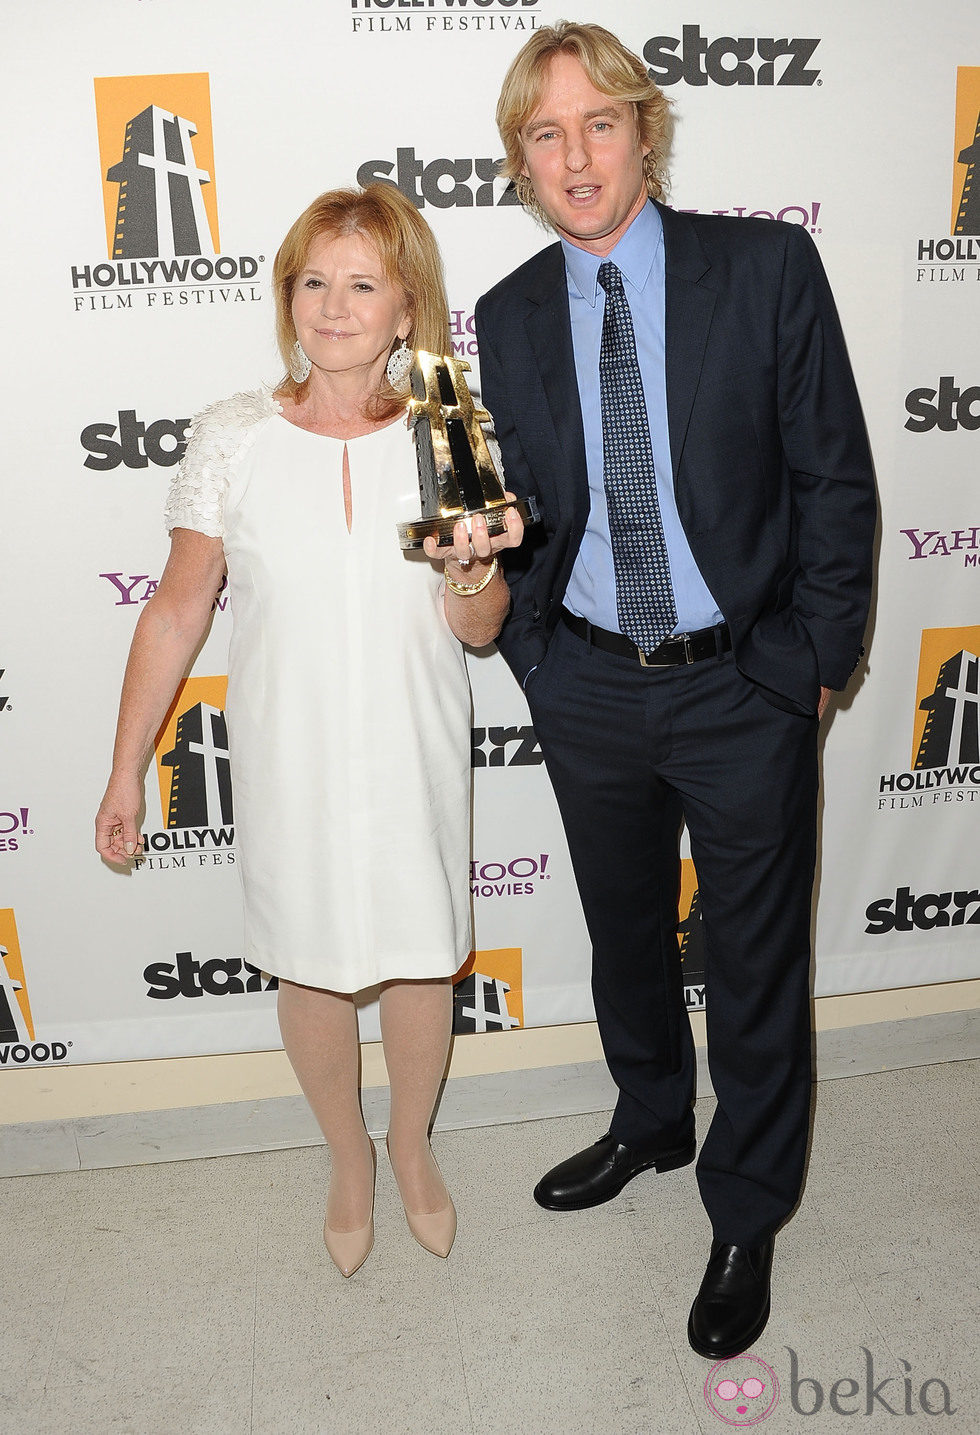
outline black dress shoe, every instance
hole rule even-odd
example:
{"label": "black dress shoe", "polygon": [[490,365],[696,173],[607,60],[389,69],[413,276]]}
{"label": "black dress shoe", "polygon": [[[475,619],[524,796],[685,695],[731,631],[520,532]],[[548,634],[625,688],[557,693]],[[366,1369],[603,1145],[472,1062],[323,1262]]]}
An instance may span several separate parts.
{"label": "black dress shoe", "polygon": [[618,1143],[610,1133],[593,1145],[569,1158],[548,1172],[539,1182],[533,1192],[534,1201],[546,1209],[560,1211],[586,1209],[613,1199],[633,1177],[651,1168],[661,1172],[672,1170],[688,1164],[695,1158],[695,1143],[693,1138],[682,1146],[670,1149],[637,1151]]}
{"label": "black dress shoe", "polygon": [[689,1343],[698,1354],[713,1360],[727,1359],[745,1351],[758,1339],[765,1327],[770,1314],[770,1277],[773,1249],[773,1237],[754,1247],[713,1241],[705,1275],[691,1310],[688,1327]]}

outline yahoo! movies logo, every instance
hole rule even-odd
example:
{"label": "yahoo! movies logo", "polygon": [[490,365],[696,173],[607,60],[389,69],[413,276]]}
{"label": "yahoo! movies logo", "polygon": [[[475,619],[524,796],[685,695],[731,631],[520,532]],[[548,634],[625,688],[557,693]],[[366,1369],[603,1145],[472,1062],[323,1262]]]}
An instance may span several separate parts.
{"label": "yahoo! movies logo", "polygon": [[[117,607],[137,606],[152,597],[159,585],[159,580],[151,575],[143,574],[133,574],[120,570],[100,573],[98,577],[107,583],[112,593],[113,605]],[[215,596],[213,607],[223,613],[228,606],[227,580],[224,578]]]}
{"label": "yahoo! movies logo", "polygon": [[204,73],[96,78],[94,82],[108,261],[72,264],[70,276],[75,311],[133,309],[135,298],[140,307],[200,306],[257,301],[261,296],[253,281],[265,256],[222,254],[220,245],[208,74]]}
{"label": "yahoo! movies logo", "polygon": [[908,561],[917,561],[933,558],[953,558],[961,561],[964,567],[980,568],[980,524],[965,528],[948,530],[933,530],[922,528],[908,528],[900,531],[908,541],[912,551],[906,554]]}
{"label": "yahoo! movies logo", "polygon": [[479,897],[531,896],[543,881],[551,881],[551,873],[547,870],[551,854],[541,853],[534,857],[526,856],[512,858],[505,861],[491,861],[481,857],[470,861],[470,891],[472,896]]}
{"label": "yahoo! movies logo", "polygon": [[879,777],[878,810],[908,810],[976,802],[980,791],[980,641],[980,626],[955,629],[927,629],[922,632],[909,771],[883,774]]}
{"label": "yahoo! movies logo", "polygon": [[454,1033],[484,1033],[491,1030],[507,1031],[524,1025],[522,978],[522,950],[518,948],[474,950],[454,977]]}
{"label": "yahoo! movies logo", "polygon": [[0,1067],[50,1064],[65,1060],[71,1042],[37,1040],[13,909],[0,909]]}
{"label": "yahoo! movies logo", "polygon": [[155,765],[159,788],[161,820],[160,830],[143,832],[144,857],[137,865],[152,871],[235,865],[233,799],[224,706],[227,684],[226,676],[188,678],[182,684],[155,743]]}
{"label": "yahoo! movies logo", "polygon": [[959,284],[980,281],[980,66],[966,66],[957,68],[955,109],[951,140],[952,177],[950,227],[948,236],[918,239],[916,283]]}
{"label": "yahoo! movies logo", "polygon": [[460,357],[478,357],[478,342],[476,336],[475,311],[460,309],[450,309],[450,332],[453,354]]}
{"label": "yahoo! movies logo", "polygon": [[762,218],[801,225],[814,235],[823,233],[822,227],[818,220],[823,202],[815,200],[804,204],[794,203],[780,205],[775,203],[769,208],[763,207],[753,208],[749,205],[733,205],[729,207],[702,209],[695,207],[680,207],[678,212],[693,214],[708,213],[720,216],[730,215],[739,218]]}
{"label": "yahoo! movies logo", "polygon": [[7,811],[0,811],[0,854],[17,851],[25,837],[34,837],[35,829],[31,826],[30,809],[26,806],[19,806]]}

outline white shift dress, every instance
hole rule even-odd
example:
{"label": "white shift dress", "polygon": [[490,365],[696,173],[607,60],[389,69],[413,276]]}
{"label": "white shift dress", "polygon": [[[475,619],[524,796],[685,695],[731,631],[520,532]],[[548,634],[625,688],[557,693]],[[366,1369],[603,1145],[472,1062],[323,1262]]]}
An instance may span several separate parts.
{"label": "white shift dress", "polygon": [[[186,527],[224,540],[233,626],[229,657],[227,716],[237,844],[245,898],[246,959],[268,973],[302,984],[351,993],[387,980],[444,977],[456,972],[469,953],[470,695],[463,651],[444,618],[442,572],[421,554],[401,551],[395,524],[419,516],[420,502],[413,440],[403,420],[345,443],[291,425],[267,390],[216,403],[196,418],[167,503],[167,527]],[[347,530],[343,489],[344,446],[348,452],[352,502],[351,532]]]}

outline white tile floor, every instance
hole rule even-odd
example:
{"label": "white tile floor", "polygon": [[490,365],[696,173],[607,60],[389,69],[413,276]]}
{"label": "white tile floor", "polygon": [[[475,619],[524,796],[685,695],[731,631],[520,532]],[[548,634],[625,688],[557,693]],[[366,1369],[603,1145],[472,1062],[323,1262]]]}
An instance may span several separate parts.
{"label": "white tile floor", "polygon": [[[705,1402],[707,1364],[686,1346],[686,1313],[702,1273],[709,1237],[691,1169],[637,1178],[616,1201],[594,1211],[558,1217],[536,1208],[529,1193],[542,1170],[603,1132],[602,1116],[579,1116],[437,1133],[435,1144],[460,1212],[458,1243],[447,1263],[428,1256],[410,1239],[381,1147],[375,1251],[361,1272],[345,1283],[330,1265],[319,1239],[328,1159],[319,1147],[0,1180],[3,1302],[0,1317],[0,1430],[5,1435],[301,1435],[335,1431],[350,1435],[593,1435],[697,1435],[749,1421],[727,1404],[727,1425]],[[779,1402],[762,1424],[768,1434],[815,1430],[980,1431],[980,1303],[976,1273],[978,1182],[977,1060],[820,1082],[807,1196],[797,1217],[778,1238],[771,1324],[753,1352],[773,1368],[780,1383]],[[939,1411],[944,1401],[942,1381],[955,1414],[930,1415],[921,1404]],[[698,1103],[702,1129],[713,1102]]]}

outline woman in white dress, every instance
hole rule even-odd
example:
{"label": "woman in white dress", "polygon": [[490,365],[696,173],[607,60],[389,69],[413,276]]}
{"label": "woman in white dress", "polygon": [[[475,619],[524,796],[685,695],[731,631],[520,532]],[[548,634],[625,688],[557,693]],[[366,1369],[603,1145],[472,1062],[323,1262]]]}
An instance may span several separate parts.
{"label": "woman in white dress", "polygon": [[359,1109],[356,992],[380,986],[381,1027],[392,1096],[387,1147],[411,1231],[426,1249],[447,1257],[455,1236],[456,1214],[429,1145],[428,1129],[452,1034],[452,976],[469,954],[470,699],[461,642],[482,647],[496,636],[510,600],[495,552],[521,543],[522,519],[508,508],[506,534],[491,539],[481,516],[455,526],[453,548],[406,554],[398,546],[396,524],[419,516],[418,479],[404,383],[412,349],[450,353],[448,310],[436,241],[415,207],[391,185],[322,194],[292,226],[273,270],[279,347],[290,374],[275,391],[259,390],[217,403],[196,418],[166,506],[172,547],[159,587],[142,611],[126,669],[110,781],[96,820],[96,849],[111,863],[138,858],[143,776],[157,730],[207,626],[216,594],[226,571],[234,623],[229,658],[227,718],[246,920],[246,959],[279,978],[279,1020],[285,1049],[330,1148],[332,1170],[323,1236],[332,1259],[348,1277],[372,1250],[376,1153]]}

